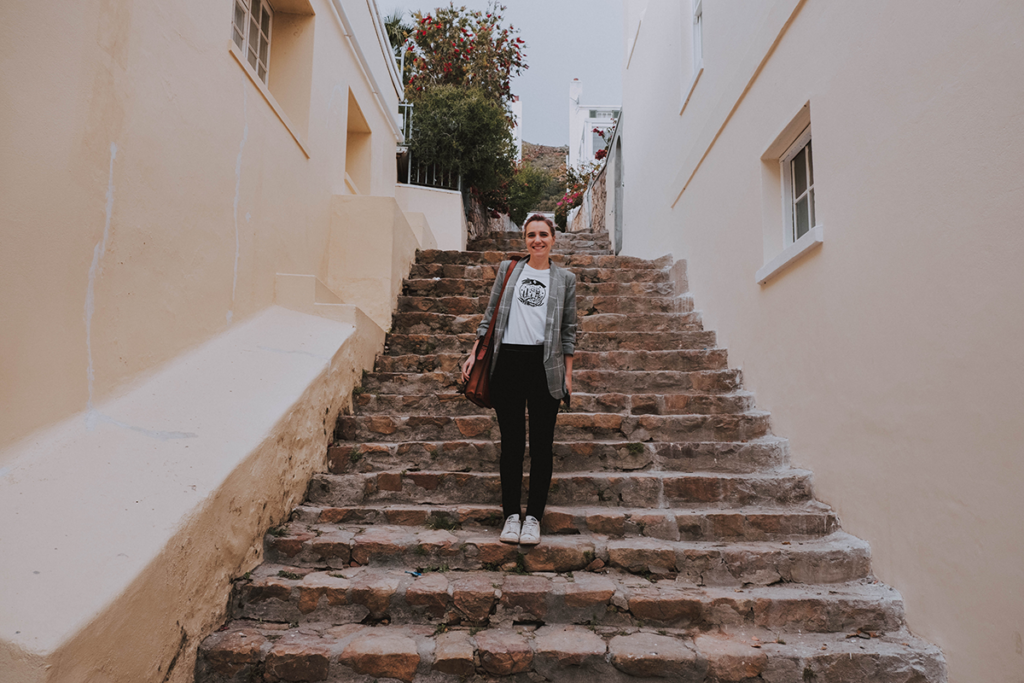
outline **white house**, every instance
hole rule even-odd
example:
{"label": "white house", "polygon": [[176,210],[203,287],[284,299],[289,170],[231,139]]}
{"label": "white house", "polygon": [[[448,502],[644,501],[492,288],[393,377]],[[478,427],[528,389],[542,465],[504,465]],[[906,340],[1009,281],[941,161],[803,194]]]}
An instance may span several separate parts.
{"label": "white house", "polygon": [[1024,666],[1024,495],[1024,421],[1022,411],[1024,312],[1024,86],[1024,4],[1016,0],[855,3],[820,0],[626,0],[623,112],[613,162],[623,255],[686,258],[691,291],[708,327],[714,329],[761,406],[771,411],[774,432],[790,439],[794,462],[814,471],[817,496],[837,509],[846,530],[870,542],[877,577],[902,592],[911,629],[945,651],[952,681],[1019,680]]}
{"label": "white house", "polygon": [[569,167],[578,168],[597,160],[595,156],[599,150],[605,149],[606,140],[594,130],[611,131],[620,112],[620,105],[598,105],[582,103],[582,83],[577,79],[573,79],[569,89],[569,149],[567,163]]}

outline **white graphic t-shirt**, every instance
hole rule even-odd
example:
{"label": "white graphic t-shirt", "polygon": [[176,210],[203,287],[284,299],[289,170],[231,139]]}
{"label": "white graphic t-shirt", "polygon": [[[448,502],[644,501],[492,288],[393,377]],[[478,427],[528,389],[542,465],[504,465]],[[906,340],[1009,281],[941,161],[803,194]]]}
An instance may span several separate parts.
{"label": "white graphic t-shirt", "polygon": [[540,345],[544,343],[545,326],[550,279],[550,269],[540,270],[534,269],[525,263],[523,269],[512,290],[513,297],[508,322],[502,344]]}

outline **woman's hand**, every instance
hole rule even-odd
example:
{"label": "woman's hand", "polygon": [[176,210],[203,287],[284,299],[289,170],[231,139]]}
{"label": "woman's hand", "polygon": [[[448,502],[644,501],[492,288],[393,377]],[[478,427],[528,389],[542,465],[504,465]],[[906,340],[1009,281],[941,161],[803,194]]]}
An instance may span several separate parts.
{"label": "woman's hand", "polygon": [[464,383],[469,381],[471,371],[475,364],[475,350],[473,351],[462,365],[461,368],[461,372],[462,380]]}
{"label": "woman's hand", "polygon": [[471,371],[475,364],[476,354],[480,341],[479,337],[474,344],[466,361],[461,365],[461,373],[462,381],[465,383],[469,381]]}

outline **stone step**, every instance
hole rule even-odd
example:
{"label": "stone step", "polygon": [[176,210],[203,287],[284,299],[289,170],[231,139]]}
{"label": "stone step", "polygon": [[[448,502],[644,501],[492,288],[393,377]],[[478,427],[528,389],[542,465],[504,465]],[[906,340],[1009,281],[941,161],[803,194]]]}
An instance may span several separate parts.
{"label": "stone step", "polygon": [[[569,250],[581,248],[586,249],[601,249],[610,250],[611,243],[607,235],[601,236],[570,236],[563,234],[558,234],[555,241],[555,249]],[[505,238],[483,238],[470,241],[467,245],[467,251],[514,250],[526,250],[525,241],[521,236]]]}
{"label": "stone step", "polygon": [[265,561],[300,567],[322,569],[355,566],[386,567],[422,571],[439,568],[469,570],[514,567],[527,572],[565,572],[608,568],[633,574],[667,576],[692,585],[744,587],[750,585],[764,586],[780,583],[815,584],[845,583],[869,577],[870,552],[866,543],[841,531],[808,540],[721,543],[717,541],[675,541],[643,537],[610,538],[595,534],[547,535],[538,546],[520,546],[499,542],[497,530],[426,530],[400,526],[339,524],[319,529],[291,522],[265,537]]}
{"label": "stone step", "polygon": [[[693,311],[693,299],[688,296],[655,297],[651,296],[594,296],[578,295],[576,299],[578,315],[588,315],[608,313],[679,313]],[[489,300],[488,296],[467,297],[461,296],[399,296],[397,307],[397,312],[429,312],[458,315],[466,315],[481,314],[485,312]]]}
{"label": "stone step", "polygon": [[[410,270],[409,279],[430,279],[434,278],[453,279],[485,280],[492,283],[495,278],[497,269],[497,263],[479,264],[452,264],[415,262]],[[610,282],[650,282],[663,283],[671,281],[667,270],[648,269],[639,270],[633,269],[620,269],[613,267],[586,267],[574,266],[572,270],[579,282],[605,283]]]}
{"label": "stone step", "polygon": [[585,370],[624,371],[693,371],[723,369],[728,367],[727,350],[720,348],[710,349],[685,349],[646,351],[635,350],[615,351],[578,351],[574,354],[573,369]]}
{"label": "stone step", "polygon": [[[488,279],[425,278],[427,279],[406,279],[403,284],[403,291],[406,296],[489,296],[494,282],[494,278]],[[589,282],[577,281],[577,296],[659,296],[666,297],[675,295],[672,283],[666,282]]]}
{"label": "stone step", "polygon": [[[579,248],[590,249],[602,249],[609,250],[611,245],[610,240],[607,235],[582,236],[570,236],[563,233],[556,236],[554,249],[570,250]],[[526,250],[525,240],[520,236],[514,237],[492,238],[483,238],[472,240],[467,243],[467,251],[517,250],[522,251]]]}
{"label": "stone step", "polygon": [[[551,251],[551,258],[554,260],[560,257],[565,257],[582,255],[589,256],[614,256],[614,252],[609,247],[582,242],[578,244],[566,245],[556,244]],[[525,259],[529,256],[525,246],[490,244],[481,249],[467,249],[466,253],[499,253],[504,254],[506,258],[515,255]]]}
{"label": "stone step", "polygon": [[[554,506],[582,506],[620,508],[699,507],[719,510],[755,506],[778,508],[805,503],[811,499],[810,473],[804,470],[782,469],[748,474],[722,473],[693,473],[646,471],[624,473],[606,472],[560,472],[553,474],[547,504]],[[308,502],[317,506],[347,507],[374,504],[430,504],[434,505],[493,504],[500,499],[500,480],[497,472],[428,470],[336,474],[318,473],[311,479],[307,493]],[[528,488],[529,476],[524,474],[524,489]]]}
{"label": "stone step", "polygon": [[[732,393],[741,387],[741,372],[733,369],[690,371],[674,371],[573,370],[573,391],[589,393],[665,394],[692,391],[704,393]],[[461,384],[459,371],[454,368],[448,372],[435,371],[422,373],[406,372],[377,372],[367,374],[363,379],[361,391],[379,394],[401,394],[450,393],[458,390]]]}
{"label": "stone step", "polygon": [[624,331],[594,332],[577,331],[577,348],[582,351],[676,350],[683,349],[708,349],[717,347],[716,335],[713,331],[695,330],[680,331],[652,332]]}
{"label": "stone step", "polygon": [[[616,393],[596,394],[575,392],[572,397],[571,408],[566,412],[581,412],[588,413],[611,412],[629,415],[647,415],[732,414],[749,412],[754,409],[754,396],[746,391],[729,394],[679,393],[673,394],[620,394]],[[470,402],[459,392],[416,394],[374,394],[364,393],[354,396],[355,412],[360,415],[438,415],[460,416],[479,415],[483,412],[481,408]]]}
{"label": "stone step", "polygon": [[[680,332],[578,332],[576,347],[579,351],[603,351],[706,349],[716,347],[716,334],[709,331],[684,331]],[[450,334],[418,334],[390,333],[385,344],[386,355],[449,353],[468,354],[477,337],[474,333]]]}
{"label": "stone step", "polygon": [[[552,254],[551,261],[572,270],[576,268],[601,268],[649,270],[661,270],[671,265],[670,257],[652,260],[629,256],[582,254]],[[416,257],[416,264],[452,264],[465,265],[498,264],[510,255],[503,251],[460,251],[436,250],[417,250]]]}
{"label": "stone step", "polygon": [[[769,414],[752,411],[744,414],[714,415],[650,415],[632,416],[613,413],[560,413],[557,418],[554,438],[559,441],[592,440],[610,440],[671,442],[686,441],[749,441],[769,434]],[[491,414],[472,416],[339,416],[335,433],[338,441],[387,442],[486,439],[498,440],[500,436],[496,418]]]}
{"label": "stone step", "polygon": [[[680,683],[724,683],[728,681],[826,681],[830,683],[946,683],[946,664],[940,650],[902,630],[876,634],[806,633],[779,635],[770,628],[734,628],[717,632],[641,627],[513,624],[506,627],[481,630],[475,627],[438,628],[433,625],[394,624],[382,625],[283,625],[240,620],[205,639],[198,650],[196,683],[222,683],[245,680],[332,681],[402,681],[406,683],[445,683],[470,680],[494,680],[626,683],[667,679]],[[262,671],[272,678],[259,680]]]}
{"label": "stone step", "polygon": [[[729,510],[580,507],[551,506],[546,508],[541,528],[545,534],[570,535],[593,533],[615,538],[630,537],[646,537],[677,541],[792,541],[824,536],[839,530],[838,519],[828,507],[815,501],[782,508],[747,507]],[[336,507],[301,505],[292,512],[292,521],[305,525],[344,524],[418,526],[430,529],[467,529],[473,527],[501,527],[503,521],[499,507],[492,505],[403,505],[389,504]]]}
{"label": "stone step", "polygon": [[317,571],[285,564],[269,564],[259,567],[248,579],[236,582],[232,602],[233,618],[278,623],[351,623],[387,621],[391,624],[473,624],[479,627],[507,627],[517,623],[631,627],[648,626],[706,631],[730,627],[767,628],[786,633],[886,633],[904,628],[904,605],[899,593],[889,587],[865,581],[835,584],[823,589],[804,586],[758,586],[745,589],[703,587],[668,579],[660,580],[619,572],[598,573],[576,572],[572,576],[519,574],[496,571],[456,571],[410,574],[406,571],[351,567],[333,571]]}
{"label": "stone step", "polygon": [[[589,370],[620,371],[665,371],[688,372],[727,369],[727,350],[718,348],[714,349],[679,349],[667,351],[608,351],[594,352],[578,350],[574,353],[573,372]],[[375,371],[388,373],[399,372],[424,373],[433,372],[457,372],[466,358],[466,352],[456,353],[436,353],[425,355],[413,354],[378,356],[375,365]],[[608,390],[614,391],[618,387],[610,386]]]}
{"label": "stone step", "polygon": [[[610,246],[610,235],[606,232],[579,231],[581,232],[557,232],[556,237],[556,243],[568,244],[587,243],[598,243]],[[484,244],[495,243],[504,245],[509,244],[524,244],[524,239],[521,232],[495,232],[482,235],[468,242],[467,249],[480,250],[480,245]]]}
{"label": "stone step", "polygon": [[[551,252],[552,259],[576,255],[599,256],[614,256],[613,252],[609,247],[596,244],[583,242],[568,245],[564,244],[559,245],[557,241]],[[465,253],[503,253],[506,258],[513,255],[525,258],[529,256],[525,247],[521,245],[514,245],[488,244],[479,249],[467,249]]]}
{"label": "stone step", "polygon": [[621,314],[617,313],[582,315],[578,318],[578,330],[585,332],[645,332],[699,331],[703,329],[700,312],[666,313],[652,313]]}
{"label": "stone step", "polygon": [[[591,440],[587,441],[555,441],[553,446],[555,472],[583,472],[587,471],[632,472],[638,471],[751,473],[788,465],[788,443],[783,439],[769,436],[745,442],[718,441],[714,442],[651,443]],[[497,472],[500,444],[490,440],[450,440],[446,441],[429,441],[337,443],[328,448],[328,471],[332,473],[433,470]]]}
{"label": "stone step", "polygon": [[[583,315],[581,310],[578,320],[578,332],[649,332],[700,331],[702,327],[700,314],[696,312],[678,313],[597,314]],[[427,312],[396,312],[392,319],[392,331],[396,333],[409,334],[475,334],[483,316],[482,312],[463,315]]]}

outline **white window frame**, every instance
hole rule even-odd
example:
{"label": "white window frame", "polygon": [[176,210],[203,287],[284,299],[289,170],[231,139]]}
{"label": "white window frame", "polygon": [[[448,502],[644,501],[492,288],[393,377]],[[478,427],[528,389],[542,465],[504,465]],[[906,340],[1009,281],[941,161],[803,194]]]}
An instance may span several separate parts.
{"label": "white window frame", "polygon": [[[263,83],[268,83],[270,66],[270,52],[273,28],[273,9],[267,0],[233,0],[232,40],[245,56],[246,63]],[[239,26],[240,20],[243,25]],[[258,13],[258,17],[253,14]]]}
{"label": "white window frame", "polygon": [[693,8],[692,12],[693,24],[693,47],[694,51],[693,60],[693,71],[695,75],[703,66],[703,21],[702,6],[703,0],[693,0]]}
{"label": "white window frame", "polygon": [[[809,124],[790,146],[780,159],[783,190],[783,200],[785,227],[785,245],[791,245],[818,227],[818,218],[815,205],[815,191],[813,179],[813,149],[809,148],[812,140],[811,128]],[[800,196],[795,196],[796,186],[793,175],[794,159],[806,148],[808,148],[807,161],[805,165],[806,181],[806,186]],[[803,235],[797,235],[798,224],[797,217],[797,204],[804,197],[808,198],[809,217],[807,229]]]}
{"label": "white window frame", "polygon": [[692,35],[692,68],[691,77],[688,84],[683,83],[682,97],[679,108],[679,115],[683,114],[691,98],[704,69],[703,54],[703,15],[702,6],[703,0],[693,0],[691,17]]}

